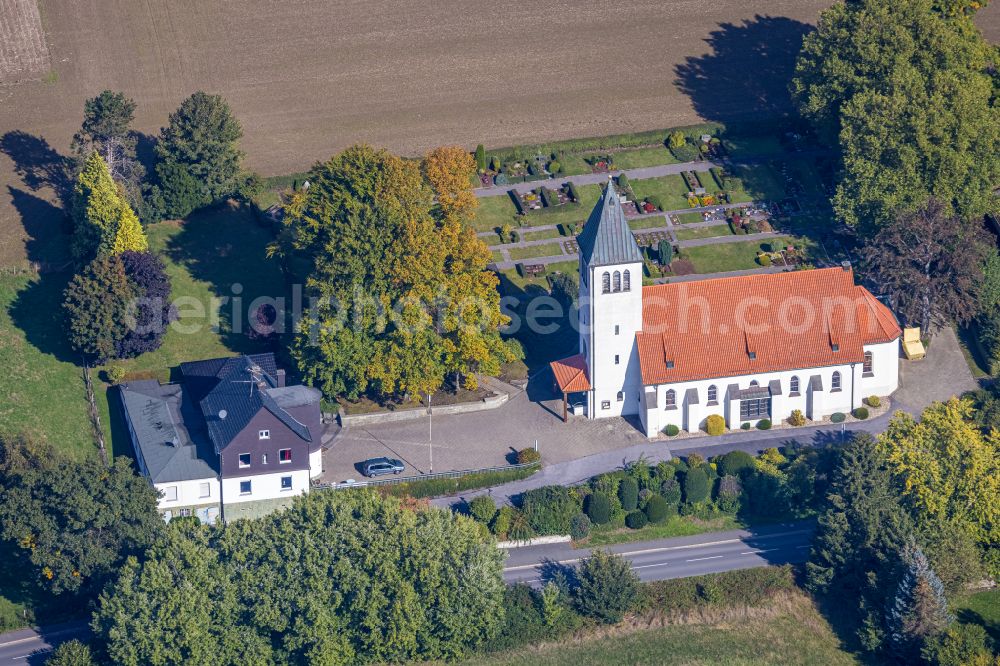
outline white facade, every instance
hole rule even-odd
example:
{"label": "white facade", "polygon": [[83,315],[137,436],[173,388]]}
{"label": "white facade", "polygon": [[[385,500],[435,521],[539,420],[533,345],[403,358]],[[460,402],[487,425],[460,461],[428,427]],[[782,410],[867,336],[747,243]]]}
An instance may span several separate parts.
{"label": "white facade", "polygon": [[216,477],[202,479],[160,483],[153,484],[155,489],[161,492],[157,507],[167,520],[184,515],[193,515],[198,517],[204,522],[211,524],[218,518],[220,502],[220,485]]}
{"label": "white facade", "polygon": [[309,492],[310,486],[310,479],[309,470],[296,470],[285,472],[277,472],[270,474],[260,474],[243,477],[224,478],[222,482],[222,501],[224,505],[265,500],[269,500],[292,496]]}
{"label": "white facade", "polygon": [[642,263],[627,263],[618,265],[580,266],[587,279],[580,279],[580,351],[586,359],[592,390],[588,392],[587,413],[596,417],[620,416],[639,413],[641,400],[641,378],[635,334],[642,330]]}
{"label": "white facade", "polygon": [[323,470],[322,465],[322,448],[320,447],[309,454],[310,478],[317,478],[321,475]]}

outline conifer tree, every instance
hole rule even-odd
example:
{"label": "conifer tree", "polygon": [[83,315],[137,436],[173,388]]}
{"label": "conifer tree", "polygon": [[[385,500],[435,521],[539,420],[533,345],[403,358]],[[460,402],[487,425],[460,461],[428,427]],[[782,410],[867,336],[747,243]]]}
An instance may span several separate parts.
{"label": "conifer tree", "polygon": [[71,212],[74,220],[74,238],[72,244],[73,257],[82,264],[100,255],[116,254],[126,250],[143,251],[149,247],[138,220],[115,183],[102,157],[95,150],[87,159],[74,187]]}
{"label": "conifer tree", "polygon": [[906,659],[914,657],[926,638],[939,634],[951,623],[953,619],[949,613],[943,585],[920,548],[911,542],[905,548],[901,556],[904,569],[893,598],[887,610],[886,621],[889,643],[895,652]]}

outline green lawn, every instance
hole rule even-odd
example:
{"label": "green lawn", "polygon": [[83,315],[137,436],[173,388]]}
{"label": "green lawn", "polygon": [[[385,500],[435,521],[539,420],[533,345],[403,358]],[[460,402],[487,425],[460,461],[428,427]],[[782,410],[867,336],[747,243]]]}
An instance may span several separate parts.
{"label": "green lawn", "polygon": [[681,228],[676,231],[677,240],[687,240],[727,236],[732,234],[728,224],[721,224],[709,227],[687,228]]}
{"label": "green lawn", "polygon": [[517,227],[517,213],[514,203],[507,194],[497,196],[483,197],[478,198],[479,205],[473,225],[475,231],[491,231],[506,224]]}
{"label": "green lawn", "polygon": [[618,169],[631,169],[678,163],[677,159],[663,146],[621,151],[613,153],[614,167]]}
{"label": "green lawn", "polygon": [[521,239],[525,241],[533,241],[551,239],[562,238],[563,236],[558,229],[543,229],[536,231],[529,227],[524,227],[521,232]]}
{"label": "green lawn", "polygon": [[1000,646],[1000,587],[964,596],[952,600],[952,609],[958,621],[968,624],[981,624],[996,643]]}
{"label": "green lawn", "polygon": [[666,222],[663,216],[657,216],[653,217],[637,219],[629,221],[629,226],[633,231],[666,227]]}
{"label": "green lawn", "polygon": [[595,527],[586,541],[576,544],[580,547],[592,547],[623,543],[694,535],[735,529],[742,526],[731,516],[724,515],[708,520],[701,520],[690,517],[674,516],[661,524],[652,524],[637,530],[625,528],[611,528],[603,526]]}
{"label": "green lawn", "polygon": [[692,261],[697,273],[713,273],[758,268],[759,266],[756,262],[756,252],[762,249],[762,243],[750,241],[686,248],[682,252],[682,258]]}
{"label": "green lawn", "polygon": [[688,208],[687,196],[688,190],[686,183],[681,175],[671,175],[655,178],[631,181],[633,191],[640,200],[650,196],[658,196],[666,210],[676,210]]}
{"label": "green lawn", "polygon": [[0,276],[0,364],[3,368],[0,380],[0,434],[28,433],[47,440],[59,450],[73,457],[80,458],[97,453],[87,412],[85,391],[78,359],[66,342],[62,308],[63,292],[70,276],[59,273],[49,273],[39,276]]}
{"label": "green lawn", "polygon": [[860,663],[841,648],[840,641],[827,622],[810,602],[802,597],[795,597],[784,605],[776,602],[777,612],[722,621],[693,617],[688,624],[676,624],[651,629],[643,628],[641,622],[611,632],[599,631],[507,653],[477,657],[460,663],[469,665],[500,666],[527,664],[538,666],[602,666],[606,664],[627,664],[634,666],[670,664],[692,666],[756,666],[762,664],[777,664],[797,666],[845,666]]}
{"label": "green lawn", "polygon": [[704,222],[705,220],[702,212],[690,212],[688,213],[680,213],[675,216],[678,224],[687,224]]}
{"label": "green lawn", "polygon": [[526,215],[526,221],[528,225],[553,225],[575,223],[582,226],[599,199],[602,192],[601,185],[586,185],[575,187],[581,200],[579,204],[566,204],[554,208],[531,212]]}
{"label": "green lawn", "polygon": [[[536,287],[548,290],[549,285],[545,275],[541,275],[537,277],[524,277],[520,276],[515,268],[500,271],[502,293],[508,293],[504,289],[503,283],[506,282],[516,289],[524,290],[530,287]],[[546,270],[547,274],[551,274],[557,272],[569,273],[575,276],[578,272],[578,262],[574,260],[546,264]]]}
{"label": "green lawn", "polygon": [[560,245],[556,243],[548,244],[523,247],[514,247],[508,248],[508,252],[512,260],[516,260],[529,259],[541,257],[558,256],[563,254]]}
{"label": "green lawn", "polygon": [[735,175],[741,179],[743,184],[743,192],[734,197],[737,202],[766,199],[773,201],[783,199],[786,195],[783,178],[780,173],[770,164],[757,164],[750,166],[740,167],[735,170]]}

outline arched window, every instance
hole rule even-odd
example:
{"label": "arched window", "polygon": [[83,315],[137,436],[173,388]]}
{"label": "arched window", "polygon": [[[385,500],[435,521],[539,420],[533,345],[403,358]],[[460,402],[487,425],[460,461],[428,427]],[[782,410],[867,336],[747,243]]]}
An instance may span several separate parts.
{"label": "arched window", "polygon": [[666,390],[665,399],[665,407],[668,409],[675,407],[676,403],[676,392],[672,389]]}
{"label": "arched window", "polygon": [[796,376],[792,376],[790,380],[790,393],[799,393],[800,387],[799,378]]}
{"label": "arched window", "polygon": [[619,391],[617,394],[617,400],[618,402],[622,402],[624,398],[624,395],[622,391]]}
{"label": "arched window", "polygon": [[758,387],[759,385],[758,381],[756,380],[752,380],[750,383],[750,387]]}
{"label": "arched window", "polygon": [[710,403],[717,402],[717,387],[714,385],[710,385],[707,390],[707,401]]}
{"label": "arched window", "polygon": [[621,291],[621,274],[618,270],[613,273],[613,291],[617,292]]}
{"label": "arched window", "polygon": [[868,374],[873,373],[873,355],[871,351],[864,352],[863,369],[863,373]]}
{"label": "arched window", "polygon": [[839,371],[835,371],[832,375],[831,382],[831,390],[836,391],[841,390],[841,374]]}
{"label": "arched window", "polygon": [[626,269],[623,273],[623,291],[630,291],[630,271]]}
{"label": "arched window", "polygon": [[602,293],[610,293],[611,289],[611,278],[609,272],[605,271],[602,276]]}

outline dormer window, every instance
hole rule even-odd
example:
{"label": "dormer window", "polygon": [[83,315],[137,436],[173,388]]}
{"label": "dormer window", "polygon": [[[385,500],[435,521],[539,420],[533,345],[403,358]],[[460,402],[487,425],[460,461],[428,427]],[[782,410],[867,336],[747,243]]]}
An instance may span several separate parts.
{"label": "dormer window", "polygon": [[749,351],[748,354],[749,359],[751,360],[755,360],[756,358],[756,352],[754,351]]}
{"label": "dormer window", "polygon": [[838,343],[831,343],[831,348],[833,352],[839,352],[840,347]]}
{"label": "dormer window", "polygon": [[673,369],[674,367],[674,361],[672,360],[667,360],[666,363],[666,368],[669,369]]}

